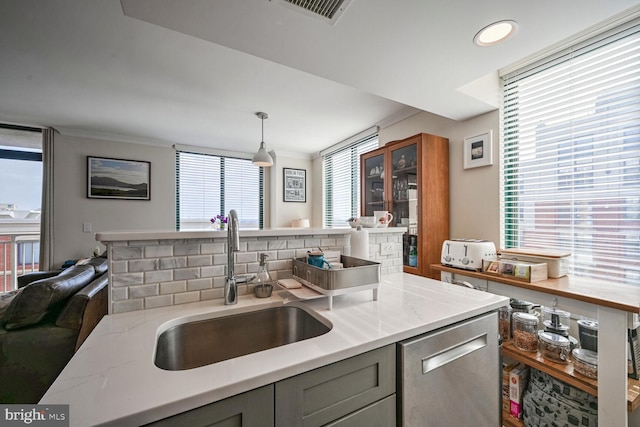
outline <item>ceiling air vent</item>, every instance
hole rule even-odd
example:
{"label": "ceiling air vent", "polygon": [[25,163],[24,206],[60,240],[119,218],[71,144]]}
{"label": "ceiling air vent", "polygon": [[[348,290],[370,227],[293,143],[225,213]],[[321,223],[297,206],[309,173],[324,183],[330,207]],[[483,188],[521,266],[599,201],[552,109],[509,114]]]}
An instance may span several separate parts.
{"label": "ceiling air vent", "polygon": [[302,13],[306,15],[318,18],[330,23],[335,24],[346,8],[350,4],[351,0],[269,0],[269,1]]}

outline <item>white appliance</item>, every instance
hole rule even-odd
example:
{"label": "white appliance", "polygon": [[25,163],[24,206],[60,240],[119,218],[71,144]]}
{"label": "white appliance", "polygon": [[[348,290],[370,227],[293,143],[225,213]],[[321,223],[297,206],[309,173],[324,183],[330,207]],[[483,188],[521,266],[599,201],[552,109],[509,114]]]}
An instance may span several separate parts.
{"label": "white appliance", "polygon": [[470,270],[482,270],[482,259],[490,260],[497,259],[495,243],[486,240],[468,239],[453,239],[451,240],[445,240],[442,245],[441,264],[448,266]]}

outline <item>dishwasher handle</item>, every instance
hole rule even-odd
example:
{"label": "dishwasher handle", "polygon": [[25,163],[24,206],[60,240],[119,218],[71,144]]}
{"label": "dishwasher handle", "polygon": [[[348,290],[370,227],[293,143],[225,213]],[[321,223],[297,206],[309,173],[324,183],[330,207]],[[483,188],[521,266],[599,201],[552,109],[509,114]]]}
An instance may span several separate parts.
{"label": "dishwasher handle", "polygon": [[422,359],[422,373],[426,374],[447,364],[467,355],[484,347],[487,345],[487,334],[483,334],[429,356]]}

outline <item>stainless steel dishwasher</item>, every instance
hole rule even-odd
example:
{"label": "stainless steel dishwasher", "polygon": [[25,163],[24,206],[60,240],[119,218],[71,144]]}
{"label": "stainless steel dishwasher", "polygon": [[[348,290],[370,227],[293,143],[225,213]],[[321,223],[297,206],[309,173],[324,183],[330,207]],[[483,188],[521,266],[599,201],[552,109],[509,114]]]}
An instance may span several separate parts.
{"label": "stainless steel dishwasher", "polygon": [[399,426],[426,427],[500,426],[500,378],[497,312],[492,312],[399,343],[397,348],[398,356],[398,408]]}

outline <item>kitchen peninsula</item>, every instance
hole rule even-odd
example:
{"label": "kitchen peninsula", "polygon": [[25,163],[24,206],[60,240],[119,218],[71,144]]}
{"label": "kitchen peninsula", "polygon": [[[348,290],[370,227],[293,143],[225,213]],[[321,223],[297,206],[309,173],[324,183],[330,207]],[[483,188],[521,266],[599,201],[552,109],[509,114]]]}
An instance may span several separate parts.
{"label": "kitchen peninsula", "polygon": [[294,299],[288,291],[276,291],[269,299],[257,299],[252,294],[240,296],[238,306],[224,306],[221,299],[108,315],[100,323],[42,399],[43,404],[70,404],[70,426],[103,425],[131,426],[149,423],[295,376],[367,352],[493,311],[508,303],[508,298],[450,285],[430,279],[403,273],[383,274],[377,301],[373,301],[369,292],[359,292],[338,296],[334,301],[332,310],[327,310],[326,297],[303,302],[332,324],[332,328],[328,333],[311,339],[184,371],[166,371],[155,366],[153,361],[156,340],[160,332],[175,324],[234,312],[251,310],[290,302]]}

